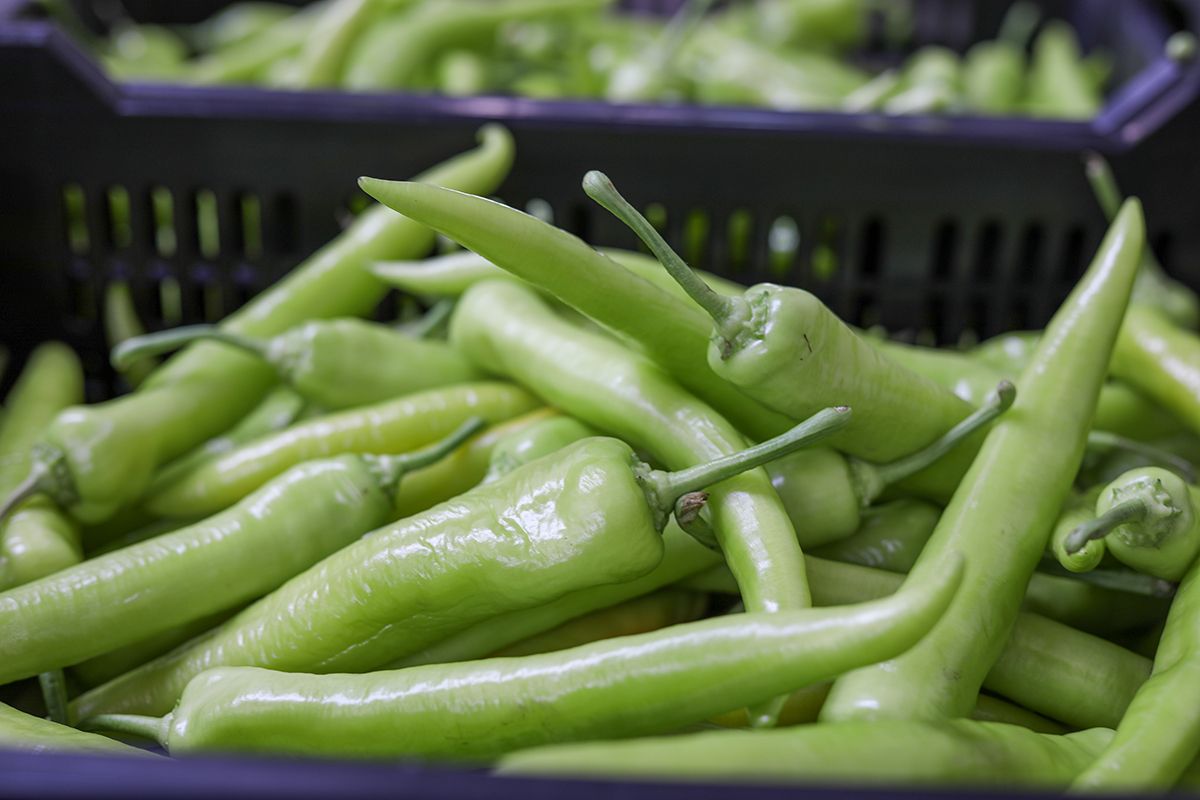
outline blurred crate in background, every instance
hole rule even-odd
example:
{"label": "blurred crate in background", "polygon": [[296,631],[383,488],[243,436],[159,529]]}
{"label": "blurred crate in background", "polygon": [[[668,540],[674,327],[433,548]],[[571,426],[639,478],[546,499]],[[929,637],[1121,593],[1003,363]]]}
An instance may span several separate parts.
{"label": "blurred crate in background", "polygon": [[[112,391],[98,318],[105,283],[127,278],[149,327],[219,319],[334,235],[362,199],[353,180],[361,174],[404,178],[470,144],[474,129],[485,120],[502,120],[517,136],[518,163],[499,195],[597,243],[633,246],[631,235],[583,195],[578,182],[587,169],[604,169],[634,202],[652,211],[672,241],[699,265],[747,282],[770,280],[808,287],[853,323],[917,332],[943,343],[1043,323],[1084,266],[1104,227],[1079,167],[1078,151],[1089,147],[1113,154],[1126,189],[1143,193],[1160,255],[1178,274],[1200,286],[1200,232],[1196,220],[1193,100],[1200,84],[1197,65],[1172,62],[1162,52],[1171,27],[1159,6],[1147,0],[1049,0],[1039,5],[1076,25],[1086,45],[1104,47],[1115,57],[1117,82],[1101,115],[1089,122],[953,117],[897,117],[696,106],[628,105],[502,97],[448,97],[112,83],[68,36],[15,0],[0,2],[0,292],[5,299],[0,338],[17,352],[46,337],[64,337],[85,355],[94,398]],[[1008,3],[917,0],[913,44],[944,43],[959,48],[994,34]],[[198,19],[224,4],[215,0],[165,3],[124,1],[140,20]],[[674,2],[627,3],[666,12]]]}

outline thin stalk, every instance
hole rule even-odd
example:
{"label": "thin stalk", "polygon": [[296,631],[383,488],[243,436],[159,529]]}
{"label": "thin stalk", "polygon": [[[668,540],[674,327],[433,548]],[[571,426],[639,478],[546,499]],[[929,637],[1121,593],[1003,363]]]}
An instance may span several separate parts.
{"label": "thin stalk", "polygon": [[268,348],[262,341],[224,331],[214,325],[191,325],[131,338],[117,345],[112,351],[111,362],[116,369],[122,369],[140,358],[158,355],[175,350],[197,341],[214,341],[241,349],[264,359],[268,357]]}
{"label": "thin stalk", "polygon": [[67,695],[64,675],[62,669],[40,673],[38,679],[47,711],[49,720],[64,725],[70,725],[69,703]]}
{"label": "thin stalk", "polygon": [[381,486],[393,491],[406,473],[432,464],[444,458],[485,427],[487,423],[483,418],[473,416],[446,437],[425,448],[408,453],[396,455],[367,455],[363,456],[379,480]]}
{"label": "thin stalk", "polygon": [[1145,500],[1135,497],[1117,504],[1095,519],[1084,522],[1070,532],[1064,540],[1063,549],[1069,554],[1076,554],[1090,541],[1101,539],[1123,524],[1144,520],[1149,516],[1150,510]]}
{"label": "thin stalk", "polygon": [[1197,479],[1195,464],[1183,457],[1152,445],[1127,438],[1105,431],[1094,431],[1088,433],[1087,442],[1089,449],[1108,451],[1115,450],[1122,450],[1142,456],[1154,463],[1174,471],[1190,483],[1195,483]]}
{"label": "thin stalk", "polygon": [[17,485],[0,506],[0,522],[4,521],[20,504],[34,496],[44,492],[46,488],[46,472],[35,468],[30,473],[21,483]]}
{"label": "thin stalk", "polygon": [[154,741],[161,745],[166,745],[167,732],[169,728],[170,715],[158,717],[124,714],[105,714],[91,717],[80,722],[79,728],[87,731],[124,733]]}
{"label": "thin stalk", "polygon": [[1096,152],[1088,152],[1084,158],[1086,175],[1094,195],[1106,218],[1110,220],[1115,216],[1121,205],[1123,198],[1110,166],[1105,158]]}
{"label": "thin stalk", "polygon": [[591,170],[583,178],[583,187],[588,196],[615,216],[642,240],[671,276],[684,290],[716,323],[727,340],[726,329],[735,326],[749,316],[748,304],[743,298],[723,296],[714,291],[670,246],[647,219],[620,194],[610,179],[602,172]]}
{"label": "thin stalk", "polygon": [[682,495],[697,491],[774,460],[825,438],[849,424],[852,410],[845,405],[823,409],[783,434],[745,449],[709,462],[674,472],[650,470],[639,477],[643,486],[658,508],[671,509]]}
{"label": "thin stalk", "polygon": [[865,504],[872,502],[885,487],[910,476],[926,468],[948,453],[962,441],[989,424],[1011,407],[1016,397],[1016,387],[1009,381],[1003,379],[989,397],[987,402],[924,449],[886,464],[872,464],[855,460],[853,468],[860,482],[861,500]]}
{"label": "thin stalk", "polygon": [[418,319],[396,325],[397,330],[413,338],[420,339],[427,339],[442,328],[453,313],[456,303],[456,299],[448,298],[439,301],[429,308],[427,312]]}

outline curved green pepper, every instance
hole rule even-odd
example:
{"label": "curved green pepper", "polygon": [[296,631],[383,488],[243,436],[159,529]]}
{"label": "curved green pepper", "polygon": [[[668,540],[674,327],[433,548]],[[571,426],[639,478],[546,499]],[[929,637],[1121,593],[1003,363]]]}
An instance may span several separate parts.
{"label": "curved green pepper", "polygon": [[[0,497],[15,490],[30,468],[29,449],[59,410],[83,401],[83,372],[78,357],[65,344],[50,342],[35,349],[6,399],[8,406],[0,428]],[[44,499],[34,498],[19,505],[8,519],[0,521],[0,590],[23,584],[78,563],[82,558],[79,532],[73,523]]]}
{"label": "curved green pepper", "polygon": [[308,460],[340,453],[397,453],[415,449],[448,434],[467,419],[478,416],[489,422],[503,421],[537,408],[537,399],[518,387],[496,382],[481,382],[425,391],[370,406],[315,417],[281,431],[255,439],[197,467],[144,501],[145,508],[158,516],[187,517],[213,513],[234,504],[286,470]]}
{"label": "curved green pepper", "polygon": [[1101,728],[1063,735],[1041,734],[1016,725],[968,720],[951,720],[936,722],[902,721],[852,722],[799,727],[773,732],[712,732],[663,738],[544,747],[502,758],[498,771],[502,775],[651,778],[679,781],[744,781],[778,783],[790,780],[824,783],[907,785],[942,787],[948,783],[973,786],[1063,788],[1085,769],[1110,740],[1113,732]]}
{"label": "curved green pepper", "polygon": [[1160,468],[1149,467],[1129,471],[1103,488],[1095,502],[1095,516],[1081,523],[1062,539],[1060,559],[1079,572],[1094,568],[1106,551],[1137,571],[1170,581],[1178,581],[1185,575],[1200,551],[1200,521],[1196,510],[1200,505],[1200,489],[1186,482],[1174,473]]}
{"label": "curved green pepper", "polygon": [[262,595],[352,543],[390,518],[392,495],[405,470],[435,461],[483,425],[477,418],[434,447],[400,456],[347,456],[305,463],[285,473],[233,508],[194,525],[101,556],[0,595],[0,684],[74,664]]}
{"label": "curved green pepper", "polygon": [[1026,586],[1043,553],[1052,528],[1083,457],[1087,430],[1131,293],[1144,241],[1144,224],[1139,204],[1131,199],[1111,227],[1083,278],[1054,316],[1029,367],[1020,375],[1021,393],[1010,412],[993,427],[908,578],[920,582],[938,573],[949,558],[966,556],[968,576],[963,591],[928,637],[900,658],[841,677],[822,711],[822,719],[873,718],[942,718],[968,715],[983,681],[1017,615]]}
{"label": "curved green pepper", "polygon": [[675,504],[682,497],[815,440],[847,421],[848,409],[829,409],[769,442],[677,472],[658,472],[637,460],[629,446],[613,438],[586,439],[418,515],[377,530],[335,552],[208,635],[77,699],[77,717],[116,712],[165,713],[194,675],[216,665],[242,665],[324,673],[371,670],[502,612],[543,604],[578,588],[633,580],[651,571],[663,556],[662,531]]}
{"label": "curved green pepper", "polygon": [[116,368],[151,353],[161,353],[198,341],[215,341],[250,353],[269,363],[283,382],[296,390],[301,396],[331,411],[376,403],[414,392],[479,379],[482,374],[445,342],[416,338],[379,324],[351,318],[312,321],[265,340],[228,333],[213,325],[187,326],[127,340],[113,350],[112,361]]}
{"label": "curved green pepper", "polygon": [[961,573],[951,568],[937,581],[908,587],[889,598],[858,606],[752,615],[736,615],[673,626],[665,630],[607,640],[556,653],[451,665],[433,665],[365,675],[300,675],[234,667],[203,673],[188,685],[174,711],[162,720],[134,717],[100,717],[89,721],[93,727],[152,734],[174,754],[226,749],[367,758],[409,756],[480,760],[536,744],[670,731],[728,709],[758,702],[794,687],[819,682],[845,670],[907,649],[934,623],[955,592]]}
{"label": "curved green pepper", "polygon": [[82,731],[21,712],[0,702],[0,751],[34,754],[51,753],[118,755],[137,757],[154,757],[151,753],[106,737]]}

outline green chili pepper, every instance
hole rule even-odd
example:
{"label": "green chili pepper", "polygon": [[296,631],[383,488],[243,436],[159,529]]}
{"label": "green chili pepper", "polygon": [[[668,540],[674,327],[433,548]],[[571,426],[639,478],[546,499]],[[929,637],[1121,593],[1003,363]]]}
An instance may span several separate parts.
{"label": "green chili pepper", "polygon": [[702,312],[673,293],[656,287],[571,234],[531,216],[495,202],[433,186],[362,178],[359,185],[370,195],[409,218],[429,226],[509,272],[546,291],[606,327],[631,338],[650,357],[690,391],[754,439],[768,438],[788,428],[788,419],[749,399],[710,370],[705,355],[709,326]]}
{"label": "green chili pepper", "polygon": [[95,687],[114,679],[172,650],[190,640],[213,629],[233,616],[242,609],[238,607],[219,611],[181,624],[175,627],[147,637],[139,641],[72,665],[69,672],[85,687]]}
{"label": "green chili pepper", "polygon": [[1103,542],[1091,543],[1072,552],[1066,549],[1068,538],[1080,525],[1094,521],[1096,517],[1096,503],[1104,487],[1096,486],[1083,492],[1072,493],[1064,505],[1062,512],[1051,533],[1049,549],[1059,563],[1070,572],[1088,572],[1098,566],[1105,552]]}
{"label": "green chili pepper", "polygon": [[353,47],[380,12],[381,0],[332,0],[319,16],[299,53],[296,68],[283,85],[287,88],[303,89],[333,87],[338,85],[346,62]]}
{"label": "green chili pepper", "polygon": [[389,519],[393,493],[404,471],[436,461],[483,425],[476,418],[432,448],[398,456],[346,456],[304,464],[289,471],[231,509],[189,527],[93,559],[0,595],[0,683],[68,666],[193,620],[262,596]]}
{"label": "green chili pepper", "polygon": [[[339,550],[250,607],[216,631],[79,698],[78,716],[127,711],[162,713],[169,709],[189,680],[204,669],[219,665],[249,665],[317,672],[344,672],[374,669],[496,614],[547,602],[575,589],[636,579],[652,570],[664,555],[661,533],[677,499],[825,436],[848,419],[848,408],[829,409],[770,441],[672,474],[653,470],[636,459],[628,445],[608,437],[583,440],[428,511],[378,530]],[[463,596],[475,598],[464,607]]]}
{"label": "green chili pepper", "polygon": [[1040,558],[1082,458],[1087,431],[1132,288],[1144,240],[1144,225],[1138,202],[1130,200],[1118,216],[1084,276],[1052,319],[1031,363],[1019,380],[1022,393],[1008,415],[995,424],[908,578],[920,582],[941,571],[945,559],[964,554],[969,578],[950,610],[925,640],[900,658],[839,678],[822,713],[823,719],[872,718],[940,718],[967,715],[1016,615],[1027,583]]}
{"label": "green chili pepper", "polygon": [[970,110],[986,114],[1005,115],[1018,112],[1025,89],[1027,63],[1025,53],[1029,40],[1040,18],[1040,10],[1032,2],[1017,2],[1012,5],[1006,13],[996,40],[978,43],[969,50],[963,62],[963,94],[966,107]]}
{"label": "green chili pepper", "polygon": [[153,757],[151,753],[122,743],[106,737],[82,731],[24,713],[7,705],[0,704],[0,751],[34,754],[51,753],[67,753]]}
{"label": "green chili pepper", "polygon": [[1032,731],[1045,734],[1066,734],[1070,732],[1065,726],[1020,706],[987,694],[982,694],[977,698],[975,707],[971,715],[971,719],[986,722],[1004,723],[1012,725],[1017,725]]}
{"label": "green chili pepper", "polygon": [[456,49],[448,52],[439,58],[436,69],[437,75],[437,87],[440,93],[450,96],[471,96],[488,93],[492,86],[491,78],[494,66],[481,54],[465,49]]}
{"label": "green chili pepper", "polygon": [[184,35],[199,53],[223,49],[257,35],[282,22],[297,12],[295,7],[281,3],[244,0],[225,7],[203,21],[187,27],[184,31]]}
{"label": "green chili pepper", "polygon": [[1088,73],[1074,29],[1067,22],[1051,21],[1045,25],[1035,41],[1028,79],[1025,109],[1029,115],[1068,119],[1090,119],[1098,113],[1103,103],[1102,95]]}
{"label": "green chili pepper", "polygon": [[[821,398],[839,396],[858,411],[855,422],[832,441],[834,446],[860,457],[880,462],[905,456],[929,444],[969,414],[970,406],[939,386],[888,361],[856,335],[811,293],[764,283],[749,289],[742,298],[717,295],[676,255],[658,233],[619,193],[603,174],[592,171],[583,179],[586,193],[624,222],[643,240],[677,282],[716,322],[707,358],[712,370],[760,401],[786,415],[801,418],[825,404]],[[879,386],[888,386],[887,394],[880,394]],[[969,460],[970,449],[961,450]]]}
{"label": "green chili pepper", "polygon": [[[114,281],[106,286],[104,304],[104,328],[108,346],[112,348],[127,340],[144,334],[144,329],[137,315],[128,283],[123,281]],[[136,388],[147,378],[157,365],[157,359],[146,357],[132,360],[118,368],[118,371],[131,387]]]}
{"label": "green chili pepper", "polygon": [[[1177,325],[1193,330],[1200,326],[1200,299],[1194,291],[1169,276],[1155,256],[1151,247],[1144,250],[1141,268],[1135,287],[1134,302],[1147,304],[1160,310]],[[1103,157],[1095,153],[1089,153],[1085,158],[1085,172],[1097,201],[1108,220],[1112,220],[1124,199],[1109,165]]]}
{"label": "green chili pepper", "polygon": [[806,726],[771,732],[708,732],[684,736],[546,747],[519,753],[501,759],[498,772],[504,775],[557,775],[669,779],[676,781],[744,781],[777,783],[790,780],[818,783],[833,783],[944,786],[948,784],[1011,788],[1015,785],[1049,788],[1066,787],[1095,757],[1113,736],[1108,729],[1092,729],[1060,736],[1038,733],[1016,725],[968,720],[929,722],[897,720]]}
{"label": "green chili pepper", "polygon": [[279,432],[260,437],[200,465],[147,499],[143,506],[158,516],[200,516],[229,507],[288,469],[310,459],[344,453],[401,453],[417,448],[448,434],[465,420],[477,416],[493,424],[533,410],[539,404],[530,394],[515,386],[493,382],[479,382],[429,390],[377,404],[312,418]]}
{"label": "green chili pepper", "polygon": [[391,662],[387,668],[468,661],[486,657],[503,648],[527,638],[542,634],[585,614],[623,602],[676,583],[682,579],[718,564],[722,557],[682,531],[673,519],[663,532],[664,555],[660,564],[641,578],[617,584],[601,586],[575,591],[547,604],[498,615],[461,631],[417,652]]}
{"label": "green chili pepper", "polygon": [[479,484],[487,474],[492,453],[497,444],[506,438],[557,414],[553,409],[544,408],[535,410],[488,428],[439,462],[408,474],[404,477],[393,514],[395,519],[401,519],[425,510],[465,492]]}
{"label": "green chili pepper", "polygon": [[580,616],[546,632],[540,633],[501,648],[491,655],[495,657],[516,657],[554,652],[598,641],[656,631],[673,625],[694,621],[703,615],[707,605],[707,598],[702,594],[674,589],[665,589]]}
{"label": "green chili pepper", "polygon": [[851,536],[862,523],[862,512],[889,487],[905,480],[934,464],[1009,408],[1016,395],[1015,388],[1006,381],[1000,381],[984,404],[936,440],[917,452],[885,464],[875,464],[825,448],[803,451],[781,459],[768,466],[772,482],[796,528],[799,541],[804,548],[824,545]]}
{"label": "green chili pepper", "polygon": [[[272,384],[271,370],[249,355],[211,344],[199,344],[176,356],[154,373],[139,392],[97,405],[67,409],[47,428],[37,448],[28,481],[9,502],[40,490],[83,522],[99,522],[144,493],[155,469],[232,426],[261,400]],[[386,287],[361,267],[380,258],[416,257],[433,243],[433,232],[380,206],[362,213],[340,236],[308,258],[290,275],[231,316],[222,326],[227,332],[248,336],[272,336],[312,318],[366,314],[385,295]],[[488,126],[481,130],[482,145],[423,174],[422,180],[488,192],[502,180],[512,160],[512,137],[500,126]]]}
{"label": "green chili pepper", "polygon": [[[7,398],[8,408],[0,428],[0,497],[14,490],[30,467],[29,448],[59,410],[83,401],[83,372],[77,356],[65,344],[47,343],[34,350]],[[79,534],[73,523],[43,499],[35,498],[22,503],[7,520],[0,521],[0,590],[26,583],[78,563],[82,558]]]}
{"label": "green chili pepper", "polygon": [[914,114],[953,111],[961,105],[963,77],[961,60],[956,52],[944,47],[931,45],[923,47],[910,57],[905,66],[902,88],[882,104],[883,112],[891,114]]}
{"label": "green chili pepper", "polygon": [[1072,790],[1089,792],[1131,789],[1150,791],[1171,789],[1200,754],[1200,717],[1195,713],[1200,704],[1200,652],[1197,623],[1200,619],[1200,567],[1193,561],[1172,604],[1156,655],[1152,674],[1133,699],[1111,743],[1072,785]]}
{"label": "green chili pepper", "polygon": [[[257,406],[232,428],[220,436],[211,439],[185,456],[175,460],[156,473],[146,492],[146,496],[154,496],[203,465],[243,445],[267,435],[286,428],[295,422],[306,409],[305,400],[290,387],[280,386],[270,391]],[[96,540],[89,535],[88,544],[97,544]]]}
{"label": "green chili pepper", "polygon": [[[1096,414],[1096,427],[1137,440],[1149,440],[1180,434],[1182,426],[1179,421],[1167,411],[1169,404],[1159,405],[1153,393],[1140,386],[1134,387],[1134,381],[1125,382],[1109,380],[1103,387]],[[983,342],[971,352],[971,356],[1005,374],[1018,374],[1026,368],[1039,341],[1040,334],[1034,331],[1003,334]],[[1163,370],[1143,354],[1147,361],[1147,373],[1152,375]],[[1129,338],[1124,325],[1118,341],[1118,352]],[[1126,325],[1134,315],[1136,306],[1128,311]]]}
{"label": "green chili pepper", "polygon": [[578,440],[596,435],[594,430],[570,417],[554,416],[513,432],[497,443],[492,452],[487,473],[482,480],[486,483],[494,481],[516,468],[560,449]]}
{"label": "green chili pepper", "polygon": [[112,362],[118,368],[147,354],[169,351],[197,341],[214,341],[251,353],[271,365],[281,380],[307,399],[331,411],[376,403],[418,391],[480,379],[482,374],[446,343],[416,338],[378,324],[352,318],[312,321],[266,340],[232,334],[210,325],[187,326],[128,340],[113,350]]}
{"label": "green chili pepper", "polygon": [[123,24],[112,32],[100,57],[108,73],[118,80],[166,80],[178,78],[184,72],[187,49],[185,42],[169,28],[151,24]]}
{"label": "green chili pepper", "polygon": [[233,749],[375,758],[410,756],[481,760],[535,744],[670,731],[728,709],[760,701],[796,686],[819,682],[859,664],[904,651],[933,624],[952,598],[962,573],[952,568],[937,580],[862,606],[731,616],[677,625],[662,631],[607,640],[551,654],[450,665],[433,665],[365,675],[303,675],[232,668],[208,672],[189,684],[173,713],[163,719],[103,716],[90,721],[91,726],[152,735],[174,754]]}
{"label": "green chili pepper", "polygon": [[643,102],[660,99],[669,94],[669,85],[676,76],[671,64],[688,40],[704,22],[705,15],[714,0],[684,0],[663,31],[648,48],[638,51],[618,65],[609,75],[604,94],[605,100],[618,103]]}
{"label": "green chili pepper", "polygon": [[610,0],[458,0],[454,2],[424,3],[393,21],[386,22],[371,36],[364,38],[349,59],[343,74],[343,85],[354,90],[409,88],[420,84],[421,73],[440,51],[494,41],[498,29],[504,24],[518,20],[540,19],[599,11],[610,4]]}
{"label": "green chili pepper", "polygon": [[814,549],[813,554],[825,558],[906,573],[914,564],[922,548],[934,529],[942,512],[937,506],[916,499],[900,499],[864,510],[858,530],[848,538]]}
{"label": "green chili pepper", "polygon": [[1111,365],[1113,375],[1124,380],[1160,404],[1184,424],[1192,433],[1200,433],[1200,339],[1194,334],[1179,328],[1161,312],[1151,307],[1139,305],[1129,308]]}
{"label": "green chili pepper", "polygon": [[1200,490],[1186,482],[1174,473],[1160,468],[1149,467],[1130,471],[1103,488],[1095,504],[1095,516],[1081,523],[1062,539],[1060,561],[1066,559],[1075,570],[1085,571],[1096,566],[1105,551],[1140,572],[1171,581],[1180,581],[1200,552],[1200,521],[1196,513]]}
{"label": "green chili pepper", "polygon": [[264,27],[259,33],[245,36],[190,62],[181,77],[185,82],[197,84],[252,83],[263,80],[273,64],[295,55],[301,51],[324,12],[329,6],[330,2],[314,2],[286,18]]}
{"label": "green chili pepper", "polygon": [[[475,286],[461,299],[451,324],[451,340],[477,363],[509,375],[530,387],[547,401],[600,430],[615,433],[670,467],[683,467],[739,450],[743,439],[724,419],[680,388],[650,364],[605,336],[578,329],[563,321],[528,290],[510,282],[486,282]],[[748,609],[770,611],[808,606],[801,555],[794,530],[765,473],[755,470],[710,490],[709,501],[715,533],[741,588]]]}
{"label": "green chili pepper", "polygon": [[[484,280],[512,278],[511,274],[485,258],[469,250],[417,261],[378,262],[370,267],[371,271],[382,280],[403,291],[420,296],[435,297],[458,297],[473,285]],[[615,248],[598,248],[599,252],[643,279],[682,298],[686,296],[675,282],[662,269],[657,260],[639,253]],[[722,294],[740,294],[746,287],[711,273],[698,272],[709,285]]]}
{"label": "green chili pepper", "polygon": [[820,48],[847,49],[862,43],[869,33],[870,11],[877,6],[887,7],[885,3],[876,4],[867,0],[814,0],[798,3],[787,0],[768,0],[754,4],[756,29],[766,42]]}

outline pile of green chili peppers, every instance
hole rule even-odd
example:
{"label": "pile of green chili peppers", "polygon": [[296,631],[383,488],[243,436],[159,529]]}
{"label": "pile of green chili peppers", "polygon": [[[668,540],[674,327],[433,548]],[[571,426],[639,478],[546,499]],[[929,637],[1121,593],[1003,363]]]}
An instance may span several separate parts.
{"label": "pile of green chili peppers", "polygon": [[[1122,198],[1104,161],[1092,157],[1086,171],[1112,224],[1085,274],[1043,331],[1009,333],[973,347],[939,350],[894,342],[850,327],[804,289],[768,284],[747,287],[691,269],[602,172],[581,176],[581,191],[633,230],[645,251],[598,250],[562,229],[489,199],[515,157],[507,130],[484,127],[478,145],[407,181],[360,179],[375,204],[292,273],[220,324],[144,332],[124,284],[107,292],[105,321],[114,364],[133,391],[99,404],[83,405],[83,367],[66,345],[43,342],[27,357],[0,416],[0,748],[178,758],[215,753],[457,762],[505,774],[842,784],[1027,786],[1083,792],[1175,789],[1200,776],[1200,497],[1193,462],[1200,452],[1200,298],[1168,276],[1147,248],[1140,203]],[[381,321],[375,310],[393,288],[427,309],[421,319]],[[427,258],[438,234],[463,249]]]}
{"label": "pile of green chili peppers", "polygon": [[950,113],[1088,119],[1098,112],[1111,79],[1112,61],[1102,50],[1084,54],[1076,32],[1066,21],[1042,18],[1030,2],[1015,2],[1002,25],[962,53],[940,45],[914,46],[915,13],[909,0],[741,0],[710,8],[712,0],[685,0],[671,18],[622,13],[614,0],[322,0],[300,7],[253,0],[234,3],[202,23],[174,28],[116,20],[105,38],[84,37],[110,75],[119,80],[162,81],[196,85],[251,84],[290,90],[338,88],[353,91],[398,91],[456,96],[503,95],[537,98],[590,98],[619,103],[683,103],[797,110],[817,109],[897,115]]}

